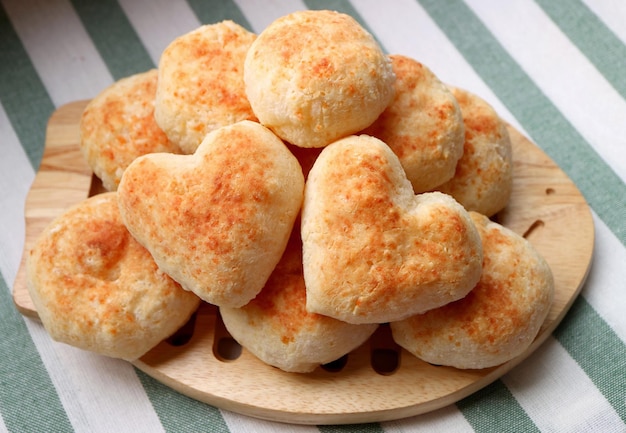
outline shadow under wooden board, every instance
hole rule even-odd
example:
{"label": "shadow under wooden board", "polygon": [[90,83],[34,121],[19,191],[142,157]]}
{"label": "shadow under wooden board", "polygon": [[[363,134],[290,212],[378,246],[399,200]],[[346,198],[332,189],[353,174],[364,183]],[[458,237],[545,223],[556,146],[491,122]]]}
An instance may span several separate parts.
{"label": "shadow under wooden board", "polygon": [[[227,333],[215,307],[203,303],[191,322],[175,338],[164,341],[133,364],[152,377],[183,394],[224,409],[268,420],[301,424],[339,424],[384,421],[422,414],[454,403],[493,382],[525,359],[546,340],[562,319],[579,293],[588,273],[593,253],[594,229],[591,213],[582,195],[573,183],[545,153],[514,129],[509,127],[514,149],[514,184],[510,205],[497,215],[498,222],[527,238],[547,260],[554,274],[556,287],[554,304],[537,338],[526,352],[511,361],[496,367],[479,370],[465,370],[431,365],[419,360],[393,343],[387,328],[383,326],[363,345],[336,363],[321,367],[308,374],[287,373],[264,364],[244,349],[239,348]],[[79,149],[79,120],[86,101],[77,101],[61,107],[50,117],[42,163],[27,198],[25,209],[26,231],[24,254],[13,290],[15,306],[24,315],[35,319],[37,315],[27,290],[25,280],[24,258],[39,234],[50,221],[70,206],[100,191],[98,180],[92,174]]]}

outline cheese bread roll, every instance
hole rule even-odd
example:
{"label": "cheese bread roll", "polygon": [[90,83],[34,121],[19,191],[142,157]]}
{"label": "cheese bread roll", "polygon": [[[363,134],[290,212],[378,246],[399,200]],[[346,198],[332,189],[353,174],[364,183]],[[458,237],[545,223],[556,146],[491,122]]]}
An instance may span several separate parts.
{"label": "cheese bread roll", "polygon": [[244,70],[245,90],[253,110],[261,123],[271,129],[285,141],[300,147],[322,147],[342,137],[359,131],[370,125],[386,107],[393,95],[393,83],[395,79],[390,62],[372,36],[348,15],[332,11],[309,10],[296,12],[279,18],[267,27],[252,44],[245,59]]}
{"label": "cheese bread roll", "polygon": [[94,196],[70,208],[45,229],[29,254],[27,264],[27,285],[37,311],[45,328],[53,339],[76,347],[112,357],[128,360],[135,360],[180,328],[199,306],[199,298],[191,292],[186,291],[157,267],[149,252],[130,236],[120,217],[116,191]]}

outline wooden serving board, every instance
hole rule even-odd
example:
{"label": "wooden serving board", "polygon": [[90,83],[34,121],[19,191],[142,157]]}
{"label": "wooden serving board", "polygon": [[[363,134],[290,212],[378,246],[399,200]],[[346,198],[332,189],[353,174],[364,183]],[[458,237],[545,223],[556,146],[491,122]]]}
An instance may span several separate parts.
{"label": "wooden serving board", "polygon": [[[531,241],[548,262],[555,276],[556,292],[553,306],[537,338],[528,350],[520,356],[498,367],[479,370],[463,370],[431,365],[419,360],[393,343],[387,327],[383,326],[366,343],[339,362],[320,368],[309,374],[287,373],[267,365],[236,345],[223,326],[216,308],[204,303],[190,323],[173,338],[163,342],[134,363],[139,369],[183,394],[224,409],[269,420],[302,424],[343,424],[392,420],[424,413],[452,404],[491,383],[528,357],[553,331],[571,306],[587,276],[593,254],[594,228],[591,213],[584,199],[574,184],[547,155],[513,128],[509,128],[514,148],[514,186],[509,206],[496,217],[498,221]],[[26,224],[25,257],[39,234],[50,221],[70,206],[102,190],[80,153],[78,123],[86,101],[78,101],[59,108],[50,118],[42,163],[26,201],[25,212]],[[13,291],[15,306],[24,315],[35,319],[37,315],[27,290],[23,257]]]}

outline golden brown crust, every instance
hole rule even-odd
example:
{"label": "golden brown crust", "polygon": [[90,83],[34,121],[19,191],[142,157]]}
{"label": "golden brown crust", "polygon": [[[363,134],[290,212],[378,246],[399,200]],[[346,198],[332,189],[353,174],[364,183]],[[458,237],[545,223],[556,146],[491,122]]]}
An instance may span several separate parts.
{"label": "golden brown crust", "polygon": [[428,191],[447,181],[454,175],[456,166],[463,153],[464,125],[460,109],[455,98],[445,85],[440,81],[430,69],[412,58],[400,55],[391,55],[392,66],[396,77],[394,98],[385,110],[373,124],[362,132],[377,137],[389,145],[399,158],[416,193]]}
{"label": "golden brown crust", "polygon": [[386,144],[373,137],[363,135],[348,137],[331,144],[323,150],[309,174],[302,213],[302,226],[304,274],[307,287],[307,310],[353,323],[382,323],[407,317],[461,298],[477,283],[480,273],[482,260],[480,239],[466,211],[450,197],[439,193],[414,194],[397,157]]}
{"label": "golden brown crust", "polygon": [[296,12],[282,17],[272,23],[262,32],[251,46],[245,61],[244,74],[246,93],[259,120],[287,142],[302,147],[322,147],[339,138],[356,132],[370,125],[386,107],[392,97],[394,76],[390,63],[372,36],[366,31],[350,16],[332,11],[309,10]]}
{"label": "golden brown crust", "polygon": [[207,133],[220,127],[232,124],[242,120],[257,120],[246,97],[243,80],[243,65],[248,48],[257,36],[232,21],[223,21],[218,23],[200,27],[175,39],[164,51],[159,62],[159,79],[157,88],[155,117],[158,123],[172,141],[178,144],[185,153],[189,154],[194,152]]}
{"label": "golden brown crust", "polygon": [[136,157],[150,153],[160,152],[181,153],[180,147],[168,140],[166,135],[157,124],[154,118],[154,108],[158,73],[156,68],[146,72],[133,75],[119,80],[101,92],[86,106],[80,121],[81,149],[86,160],[92,170],[102,181],[104,188],[110,191],[116,190],[124,170]]}
{"label": "golden brown crust", "polygon": [[122,216],[131,233],[152,253],[159,266],[174,279],[206,301],[218,305],[238,307],[244,305],[260,291],[281,256],[301,205],[304,185],[302,171],[296,159],[273,133],[256,122],[244,121],[210,132],[194,155],[154,154],[139,158],[127,170],[118,189]]}
{"label": "golden brown crust", "polygon": [[312,371],[318,366],[335,360],[353,350],[367,340],[376,329],[377,325],[353,325],[325,316],[305,311],[306,292],[302,268],[302,248],[299,227],[295,227],[285,252],[263,289],[257,297],[241,308],[220,308],[220,312],[225,325],[232,336],[244,347],[264,362],[286,371],[303,373]]}
{"label": "golden brown crust", "polygon": [[549,266],[528,241],[502,226],[475,212],[469,212],[480,233],[483,244],[484,260],[482,276],[475,288],[463,299],[402,321],[391,324],[394,339],[400,345],[416,356],[430,363],[452,366],[459,368],[485,368],[501,364],[523,353],[533,341],[548,313],[554,296],[554,282]]}
{"label": "golden brown crust", "polygon": [[459,161],[453,178],[435,189],[451,195],[469,210],[478,212],[491,217],[506,206],[509,200],[512,188],[513,174],[512,147],[506,125],[491,106],[481,98],[465,90],[457,88],[451,88],[452,92],[460,105],[465,127],[465,139],[463,156]]}
{"label": "golden brown crust", "polygon": [[121,221],[115,191],[95,196],[69,209],[46,228],[29,254],[27,265],[27,284],[38,313],[47,331],[54,339],[83,349],[118,358],[133,360],[139,357],[182,326],[199,305],[199,299],[193,294],[182,289],[176,282],[160,271],[147,250],[134,240]]}

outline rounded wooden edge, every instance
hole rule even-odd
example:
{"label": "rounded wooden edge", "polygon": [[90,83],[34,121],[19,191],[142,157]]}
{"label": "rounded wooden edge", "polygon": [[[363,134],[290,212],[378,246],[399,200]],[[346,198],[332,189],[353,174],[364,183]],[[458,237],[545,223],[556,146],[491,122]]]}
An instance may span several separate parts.
{"label": "rounded wooden edge", "polygon": [[[342,424],[386,421],[422,414],[452,404],[484,387],[508,372],[535,351],[548,337],[564,317],[579,293],[588,274],[593,253],[594,229],[591,213],[583,197],[573,183],[545,153],[510,126],[509,130],[514,145],[515,179],[511,203],[496,219],[520,235],[526,235],[546,258],[553,269],[557,286],[554,306],[535,341],[522,355],[502,365],[489,369],[472,371],[430,366],[402,351],[403,366],[411,373],[405,376],[401,367],[394,375],[383,377],[369,368],[361,358],[345,372],[332,374],[320,370],[308,375],[286,373],[265,365],[244,350],[240,358],[232,362],[219,361],[213,352],[214,328],[206,326],[195,333],[190,343],[195,349],[175,347],[163,342],[134,364],[139,369],[180,393],[224,409],[267,420],[301,424]],[[63,171],[64,167],[47,163],[48,149],[78,151],[77,125],[86,101],[78,101],[62,107],[51,117],[46,140],[46,151],[38,177],[50,175],[50,169]],[[416,393],[405,392],[399,400],[382,393],[406,382],[417,387],[423,379],[414,373],[420,368],[438,376],[438,381],[457,381],[445,390],[429,390],[429,397]],[[29,317],[37,318],[26,288],[22,261],[14,289],[14,301],[19,312]],[[33,199],[30,191],[26,205],[27,239],[25,253],[43,222],[29,219],[29,210],[36,206],[38,212],[42,213],[41,203]],[[90,194],[92,176],[83,167],[78,170],[81,181],[79,195],[74,184],[72,201]],[[368,357],[367,343],[348,356]],[[364,389],[377,393],[373,397],[367,393],[368,403],[357,398]],[[351,401],[338,402],[332,398],[334,392],[343,392],[344,400],[350,397]],[[57,204],[47,215],[50,221],[58,210]],[[70,161],[79,154],[65,155]],[[575,227],[575,237],[568,231]],[[47,185],[52,189],[59,185]],[[307,382],[306,377],[316,380]]]}

